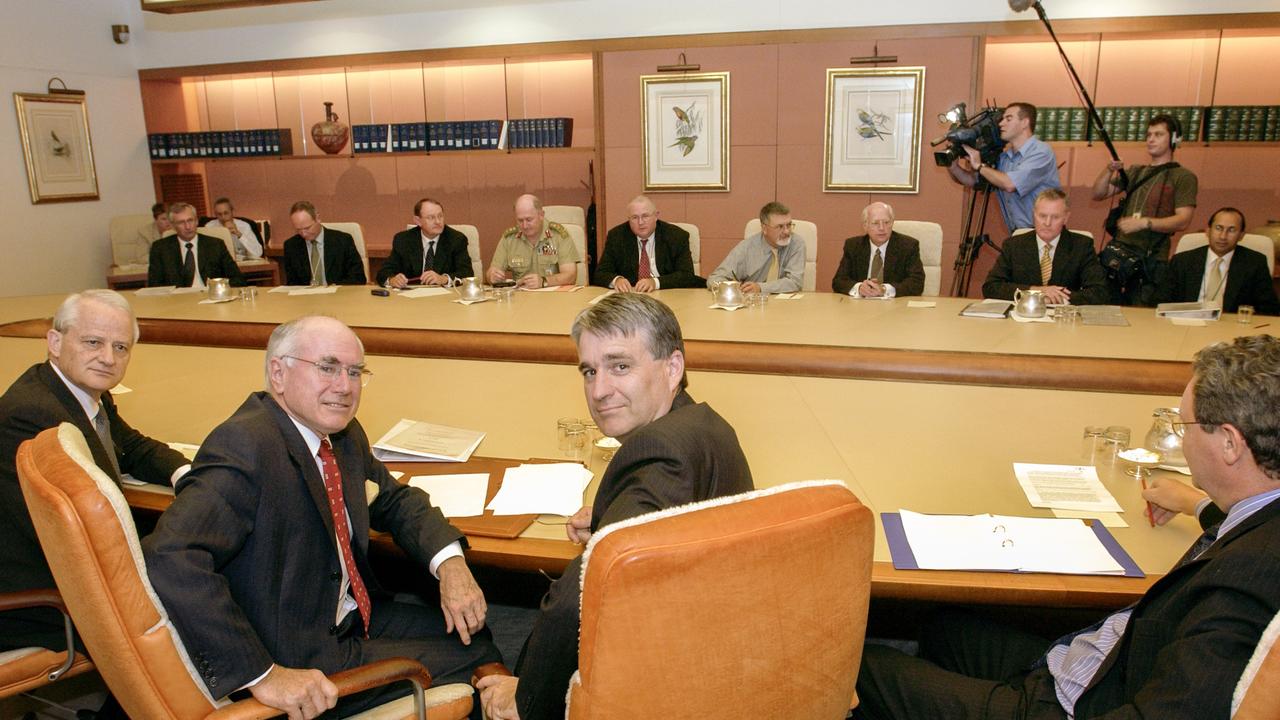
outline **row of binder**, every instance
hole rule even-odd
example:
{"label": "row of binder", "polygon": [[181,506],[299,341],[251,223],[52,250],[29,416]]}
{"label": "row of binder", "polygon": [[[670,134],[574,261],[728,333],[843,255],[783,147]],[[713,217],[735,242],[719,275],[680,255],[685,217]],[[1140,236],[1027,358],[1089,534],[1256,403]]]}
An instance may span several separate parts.
{"label": "row of binder", "polygon": [[265,129],[225,131],[209,131],[185,133],[159,133],[147,135],[150,157],[154,160],[182,158],[241,157],[292,155],[292,133],[288,127]]}
{"label": "row of binder", "polygon": [[[1181,122],[1183,142],[1280,142],[1280,106],[1232,106],[1161,106],[1097,107],[1099,115],[1113,141],[1145,141],[1147,125],[1151,118],[1159,114],[1169,114]],[[1037,114],[1036,135],[1046,141],[1081,141],[1098,139],[1097,129],[1088,122],[1087,110],[1082,107],[1039,107]]]}
{"label": "row of binder", "polygon": [[572,142],[573,118],[531,118],[505,121],[495,119],[489,120],[441,122],[428,122],[357,125],[353,127],[353,149],[356,154],[395,152],[434,152],[460,150],[543,148],[570,147]]}

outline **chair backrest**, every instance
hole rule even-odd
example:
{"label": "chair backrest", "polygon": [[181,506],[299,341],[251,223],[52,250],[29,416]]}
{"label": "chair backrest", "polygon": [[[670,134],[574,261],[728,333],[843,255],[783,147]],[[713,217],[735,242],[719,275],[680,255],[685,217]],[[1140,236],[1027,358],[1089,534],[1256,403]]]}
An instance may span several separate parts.
{"label": "chair backrest", "polygon": [[[804,240],[806,244],[806,258],[802,290],[807,291],[816,291],[816,275],[818,244],[816,223],[809,221],[795,219],[793,232]],[[761,224],[759,218],[753,218],[748,221],[744,230],[744,239],[761,232]]]}
{"label": "chair backrest", "polygon": [[228,229],[222,226],[216,226],[212,227],[200,227],[197,233],[216,238],[221,240],[232,258],[235,259],[235,251],[234,242]]}
{"label": "chair backrest", "polygon": [[925,221],[895,220],[893,229],[897,232],[915,239],[919,242],[920,255],[925,274],[923,296],[937,296],[940,290],[943,234],[941,224]]}
{"label": "chair backrest", "polygon": [[483,267],[483,263],[480,252],[479,236],[479,232],[477,227],[473,225],[454,225],[449,225],[463,234],[467,239],[467,245],[469,256],[471,260],[475,278],[484,278]]}
{"label": "chair backrest", "polygon": [[153,222],[153,218],[149,213],[114,216],[109,220],[109,235],[112,253],[112,263],[117,266],[144,265],[148,263],[147,259],[134,257],[138,246],[136,239],[140,228]]}
{"label": "chair backrest", "polygon": [[367,282],[372,280],[369,270],[369,262],[362,230],[361,224],[353,222],[322,222],[324,226],[350,234],[353,240],[361,259]]}
{"label": "chair backrest", "polygon": [[672,223],[689,233],[689,247],[695,275],[701,276],[700,259],[700,232],[698,226],[690,223],[675,222],[677,223]]}
{"label": "chair backrest", "polygon": [[593,537],[584,554],[579,666],[569,686],[569,719],[616,718],[844,717],[850,706],[861,657],[868,602],[874,531],[873,515],[840,482],[824,481],[792,484],[643,515],[605,528]]}
{"label": "chair backrest", "polygon": [[[1275,271],[1275,245],[1273,239],[1259,234],[1245,233],[1238,244],[1263,254],[1266,258],[1269,271],[1274,277]],[[1180,238],[1176,250],[1177,254],[1207,245],[1208,241],[1206,233],[1202,232],[1188,233]]]}
{"label": "chair backrest", "polygon": [[97,467],[82,434],[75,426],[67,423],[46,430],[21,445],[15,459],[22,491],[42,546],[58,550],[46,553],[52,573],[83,641],[108,686],[130,718],[203,718],[218,705],[206,692],[176,631],[150,583],[129,506],[115,483]]}
{"label": "chair backrest", "polygon": [[585,229],[582,225],[570,224],[562,225],[574,243],[579,259],[577,263],[577,273],[575,284],[584,286],[589,284]]}
{"label": "chair backrest", "polygon": [[1280,613],[1278,613],[1264,631],[1250,661],[1247,665],[1234,691],[1231,709],[1232,720],[1276,720],[1280,706],[1280,631]]}
{"label": "chair backrest", "polygon": [[546,219],[564,225],[577,225],[583,227],[585,233],[585,212],[583,208],[578,206],[554,205],[545,205],[543,209]]}

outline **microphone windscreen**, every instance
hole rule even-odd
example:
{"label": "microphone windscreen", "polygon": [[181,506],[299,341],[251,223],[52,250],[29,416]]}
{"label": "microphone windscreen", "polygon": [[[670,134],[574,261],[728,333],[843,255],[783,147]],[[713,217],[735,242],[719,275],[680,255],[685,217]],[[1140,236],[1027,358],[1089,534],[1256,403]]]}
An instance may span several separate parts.
{"label": "microphone windscreen", "polygon": [[1015,12],[1021,12],[1025,11],[1031,7],[1034,1],[1035,0],[1008,0],[1008,3],[1011,9]]}

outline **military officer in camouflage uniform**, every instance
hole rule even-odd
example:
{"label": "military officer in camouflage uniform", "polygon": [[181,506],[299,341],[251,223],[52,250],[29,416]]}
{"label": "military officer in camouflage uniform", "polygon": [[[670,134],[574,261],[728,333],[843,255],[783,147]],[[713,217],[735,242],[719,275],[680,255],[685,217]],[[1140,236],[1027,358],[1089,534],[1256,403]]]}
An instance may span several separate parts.
{"label": "military officer in camouflage uniform", "polygon": [[515,203],[516,225],[505,231],[499,241],[491,264],[487,272],[487,279],[492,283],[514,279],[518,287],[529,289],[575,283],[577,276],[576,262],[580,261],[575,244],[563,226],[546,220],[541,201],[536,196],[527,194],[519,197]]}

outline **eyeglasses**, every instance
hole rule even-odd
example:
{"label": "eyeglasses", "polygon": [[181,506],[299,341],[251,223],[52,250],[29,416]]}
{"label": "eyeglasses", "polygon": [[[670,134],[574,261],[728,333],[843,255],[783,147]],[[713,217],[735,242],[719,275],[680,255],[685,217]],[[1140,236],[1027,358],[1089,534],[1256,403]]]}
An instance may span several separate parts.
{"label": "eyeglasses", "polygon": [[1183,437],[1185,433],[1185,426],[1192,425],[1213,426],[1217,424],[1200,421],[1179,421],[1179,422],[1170,422],[1175,434],[1179,437]]}
{"label": "eyeglasses", "polygon": [[640,222],[646,222],[656,217],[656,213],[643,213],[645,214],[633,215],[629,216],[629,221]]}
{"label": "eyeglasses", "polygon": [[773,229],[781,231],[782,230],[793,230],[795,225],[794,221],[789,221],[791,222],[781,223],[768,226]]}
{"label": "eyeglasses", "polygon": [[314,366],[319,376],[326,382],[331,382],[337,379],[340,373],[344,373],[351,382],[358,383],[363,387],[367,386],[373,375],[371,371],[359,366],[345,366],[335,363],[309,360],[295,356],[284,355],[283,357],[307,363]]}

